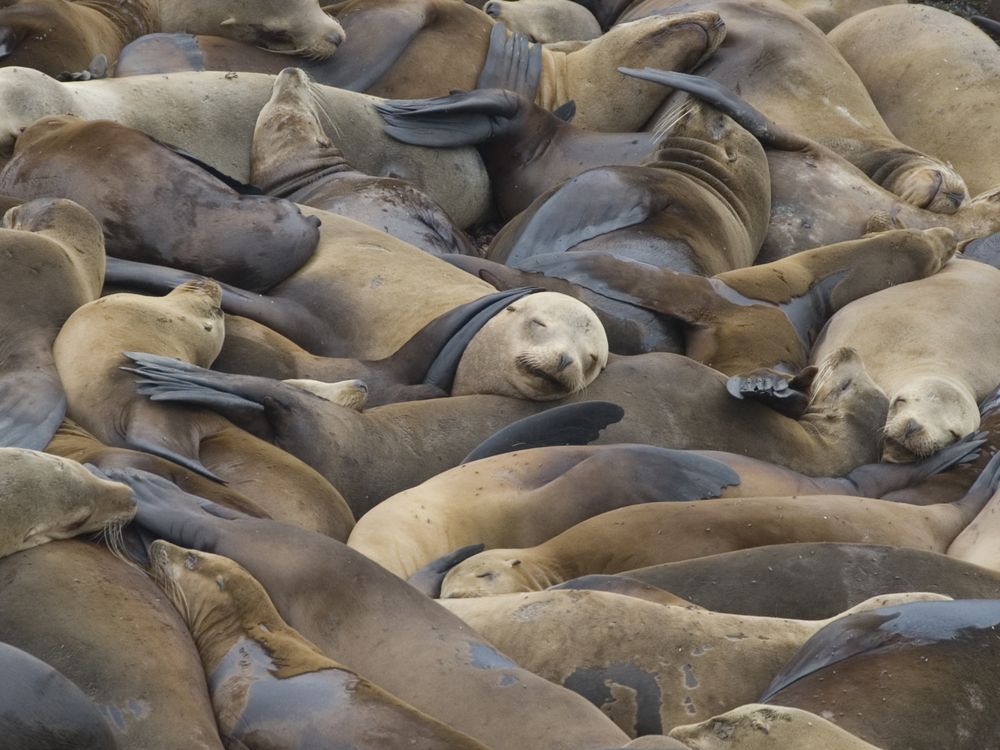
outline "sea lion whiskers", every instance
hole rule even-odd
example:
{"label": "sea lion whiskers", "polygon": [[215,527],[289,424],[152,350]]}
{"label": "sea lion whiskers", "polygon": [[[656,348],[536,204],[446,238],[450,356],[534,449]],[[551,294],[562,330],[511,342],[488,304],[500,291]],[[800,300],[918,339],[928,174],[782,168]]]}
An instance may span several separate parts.
{"label": "sea lion whiskers", "polygon": [[684,93],[664,114],[658,121],[653,132],[653,142],[659,142],[669,136],[676,127],[701,104],[689,94]]}

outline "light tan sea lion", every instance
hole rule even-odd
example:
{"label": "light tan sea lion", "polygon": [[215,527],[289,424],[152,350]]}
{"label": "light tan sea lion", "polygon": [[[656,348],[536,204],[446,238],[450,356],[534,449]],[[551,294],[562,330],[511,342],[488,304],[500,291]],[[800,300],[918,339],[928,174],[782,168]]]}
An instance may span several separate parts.
{"label": "light tan sea lion", "polygon": [[580,5],[564,0],[490,0],[481,6],[485,13],[508,26],[512,31],[524,33],[531,39],[540,43],[585,40],[596,38],[602,34],[601,28],[595,17],[585,8]]}
{"label": "light tan sea lion", "polygon": [[859,75],[890,130],[904,143],[951,164],[975,195],[1000,187],[1000,159],[993,148],[981,148],[981,144],[1000,141],[1000,50],[992,38],[958,15],[920,3],[879,7],[847,20],[830,34],[829,39]]}
{"label": "light tan sea lion", "polygon": [[628,506],[588,519],[543,543],[529,548],[488,550],[459,563],[443,579],[441,597],[471,597],[536,590],[586,574],[611,573],[758,546],[795,542],[851,542],[887,544],[943,553],[992,498],[1000,481],[1000,455],[994,457],[962,501],[926,506],[912,506],[881,500],[842,496],[722,498],[683,503],[653,503]]}
{"label": "light tan sea lion", "polygon": [[244,569],[227,557],[182,548],[158,539],[149,550],[152,575],[185,618],[195,640],[206,673],[221,736],[225,744],[255,750],[294,749],[322,737],[359,750],[408,749],[415,746],[429,750],[485,750],[485,746],[416,709],[328,657],[283,621],[261,584]]}
{"label": "light tan sea lion", "polygon": [[908,0],[783,0],[790,6],[810,20],[827,34],[839,24],[870,9],[896,4],[905,4]]}

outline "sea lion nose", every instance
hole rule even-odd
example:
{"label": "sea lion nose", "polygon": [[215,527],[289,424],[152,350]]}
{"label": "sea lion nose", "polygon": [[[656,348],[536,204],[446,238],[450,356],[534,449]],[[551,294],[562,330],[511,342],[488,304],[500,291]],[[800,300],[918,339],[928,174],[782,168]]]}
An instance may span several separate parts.
{"label": "sea lion nose", "polygon": [[556,372],[561,372],[573,363],[573,359],[567,353],[562,353],[559,358],[556,368]]}
{"label": "sea lion nose", "polygon": [[910,437],[922,429],[921,425],[914,419],[910,418],[907,422],[905,426],[905,437],[909,438]]}
{"label": "sea lion nose", "polygon": [[325,41],[331,45],[338,46],[344,41],[344,35],[341,31],[335,30],[327,33],[324,37]]}
{"label": "sea lion nose", "polygon": [[497,19],[500,15],[501,11],[499,4],[493,1],[486,3],[483,7],[484,12],[488,15]]}

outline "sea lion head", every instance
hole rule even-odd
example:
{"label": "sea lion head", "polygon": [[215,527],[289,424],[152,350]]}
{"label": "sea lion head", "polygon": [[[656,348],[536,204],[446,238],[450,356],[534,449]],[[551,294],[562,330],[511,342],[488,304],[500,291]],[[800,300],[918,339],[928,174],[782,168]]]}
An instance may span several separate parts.
{"label": "sea lion head", "polygon": [[444,577],[441,587],[441,598],[459,598],[488,596],[529,591],[540,591],[551,585],[562,582],[562,578],[551,571],[528,550],[508,549],[493,549],[477,554],[458,564]]}
{"label": "sea lion head", "polygon": [[929,456],[977,429],[980,422],[980,412],[974,396],[968,386],[953,378],[935,375],[926,375],[910,381],[896,392],[891,400],[884,430],[883,461],[903,463]]}
{"label": "sea lion head", "polygon": [[135,515],[136,507],[131,491],[126,485],[97,477],[77,462],[37,451],[18,448],[0,448],[0,558],[54,540],[107,530],[111,535]]}
{"label": "sea lion head", "polygon": [[487,393],[541,401],[559,399],[581,390],[591,383],[608,363],[608,340],[601,322],[588,306],[568,296],[553,292],[541,292],[524,297],[512,303],[486,323],[468,345],[457,368],[451,395]]}
{"label": "sea lion head", "polygon": [[212,33],[276,52],[318,60],[330,57],[345,39],[344,29],[334,18],[323,11],[315,0],[228,0],[222,3],[213,3],[213,14],[222,16],[214,30],[188,29],[191,33]]}
{"label": "sea lion head", "polygon": [[490,0],[482,6],[484,11],[496,20],[505,23],[511,31],[525,34],[530,40],[540,43],[589,40],[600,36],[602,32],[600,25],[591,12],[572,0]]}
{"label": "sea lion head", "polygon": [[938,213],[949,214],[954,213],[969,200],[969,195],[966,185],[962,177],[948,166],[925,157],[920,157],[911,160],[895,170],[882,183],[883,187],[897,194],[905,201],[920,208]]}
{"label": "sea lion head", "polygon": [[56,112],[72,112],[76,105],[65,85],[39,71],[28,68],[13,66],[0,68],[0,158],[5,159],[12,157],[15,143],[21,132],[38,119]]}

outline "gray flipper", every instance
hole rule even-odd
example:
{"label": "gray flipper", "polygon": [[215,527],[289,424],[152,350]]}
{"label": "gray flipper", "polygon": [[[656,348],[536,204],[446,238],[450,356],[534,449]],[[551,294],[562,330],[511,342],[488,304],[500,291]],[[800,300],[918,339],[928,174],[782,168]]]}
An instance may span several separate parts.
{"label": "gray flipper", "polygon": [[43,451],[60,426],[67,409],[66,397],[54,364],[49,355],[47,363],[10,371],[0,371],[0,447],[17,447]]}
{"label": "gray flipper", "polygon": [[542,45],[532,44],[524,34],[516,31],[508,36],[506,26],[502,23],[495,23],[491,32],[489,47],[484,65],[477,81],[476,89],[505,89],[515,92],[532,101],[537,92],[542,70]]}
{"label": "gray flipper", "polygon": [[998,232],[987,236],[975,239],[967,243],[962,249],[962,253],[961,257],[979,261],[996,268],[1000,268],[1000,232]]}
{"label": "gray flipper", "polygon": [[601,167],[581,173],[540,197],[496,237],[488,253],[489,259],[513,266],[535,254],[564,252],[587,240],[646,221],[654,210],[656,197],[630,177],[629,172],[642,168],[624,167]]}
{"label": "gray flipper", "polygon": [[968,19],[975,25],[996,39],[1000,39],[1000,22],[991,18],[979,15],[973,15]]}
{"label": "gray flipper", "polygon": [[136,391],[154,401],[179,402],[213,408],[264,411],[263,405],[226,389],[226,380],[232,377],[172,358],[147,353],[125,352],[124,355],[135,363],[136,367],[123,367],[119,369],[139,375],[136,381]]}
{"label": "gray flipper", "polygon": [[469,343],[485,324],[497,314],[518,299],[541,290],[534,288],[520,288],[489,295],[463,307],[466,317],[460,328],[452,333],[431,363],[423,377],[423,384],[435,386],[445,392],[450,392],[459,363]]}
{"label": "gray flipper", "polygon": [[442,583],[444,578],[451,569],[468,558],[485,550],[485,545],[480,543],[461,547],[436,559],[414,572],[406,581],[429,597],[435,599],[440,597]]}
{"label": "gray flipper", "polygon": [[588,401],[560,406],[519,420],[498,431],[475,448],[462,460],[462,464],[505,453],[539,447],[566,445],[585,445],[597,439],[601,431],[610,425],[619,422],[624,416],[624,410],[616,404],[605,401]]}
{"label": "gray flipper", "polygon": [[985,416],[989,413],[1000,407],[1000,386],[980,402],[979,407],[981,415]]}
{"label": "gray flipper", "polygon": [[796,375],[767,368],[761,368],[750,373],[735,375],[728,378],[726,385],[728,393],[736,399],[757,401],[792,419],[798,419],[804,414],[809,404],[809,394],[812,382],[819,370],[811,365]]}
{"label": "gray flipper", "polygon": [[531,104],[511,93],[496,89],[485,89],[456,93],[438,98],[415,100],[386,100],[376,103],[375,107],[385,121],[384,132],[396,140],[409,144],[433,147],[453,147],[480,144],[501,132],[506,122],[517,115],[521,107]]}

